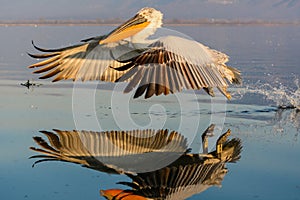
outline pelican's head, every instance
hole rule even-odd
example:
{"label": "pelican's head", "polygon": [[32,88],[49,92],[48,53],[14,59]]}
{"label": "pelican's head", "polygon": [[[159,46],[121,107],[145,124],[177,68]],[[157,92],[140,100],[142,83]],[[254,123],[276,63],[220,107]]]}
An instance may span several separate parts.
{"label": "pelican's head", "polygon": [[141,15],[140,16],[145,18],[150,24],[147,26],[151,26],[157,28],[161,27],[162,23],[163,14],[159,11],[153,8],[146,7],[144,8],[143,8],[139,11],[138,11],[137,15]]}
{"label": "pelican's head", "polygon": [[142,42],[150,35],[154,34],[157,28],[161,27],[162,23],[162,13],[153,8],[143,8],[133,17],[115,29],[110,33],[102,40],[101,39],[100,44],[110,43],[119,41],[127,38],[131,38],[133,43],[138,43]]}
{"label": "pelican's head", "polygon": [[151,35],[154,34],[157,29],[161,27],[162,23],[163,14],[159,11],[153,8],[152,8],[147,7],[143,8],[139,11],[138,12],[135,17],[142,19],[144,19],[146,26],[142,29],[140,29],[140,31],[132,37],[132,42],[136,44],[146,42],[145,40]]}

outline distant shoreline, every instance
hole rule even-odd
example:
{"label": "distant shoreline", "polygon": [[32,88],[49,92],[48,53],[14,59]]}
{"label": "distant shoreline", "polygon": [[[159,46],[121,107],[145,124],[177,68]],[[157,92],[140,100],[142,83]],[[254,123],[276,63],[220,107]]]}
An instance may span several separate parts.
{"label": "distant shoreline", "polygon": [[[0,20],[0,26],[115,26],[120,24],[125,21],[117,19],[111,20],[44,20]],[[287,25],[300,25],[300,20],[294,21],[279,21],[257,20],[237,20],[215,19],[209,19],[187,20],[181,20],[173,19],[171,20],[165,20],[163,24],[170,26],[187,26],[210,25],[260,25],[264,26]]]}

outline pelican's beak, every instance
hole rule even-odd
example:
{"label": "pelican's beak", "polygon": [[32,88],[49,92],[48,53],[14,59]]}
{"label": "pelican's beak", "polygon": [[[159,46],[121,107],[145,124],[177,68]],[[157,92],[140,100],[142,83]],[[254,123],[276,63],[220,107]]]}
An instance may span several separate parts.
{"label": "pelican's beak", "polygon": [[101,44],[105,44],[119,41],[132,36],[141,31],[146,27],[149,25],[150,21],[149,21],[144,17],[141,15],[138,14],[126,22],[115,29],[107,35],[104,39],[99,42]]}

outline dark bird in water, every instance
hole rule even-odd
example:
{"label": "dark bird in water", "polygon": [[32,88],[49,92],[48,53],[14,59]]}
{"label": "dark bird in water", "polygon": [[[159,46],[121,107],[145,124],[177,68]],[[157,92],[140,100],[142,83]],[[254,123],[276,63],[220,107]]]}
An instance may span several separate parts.
{"label": "dark bird in water", "polygon": [[30,82],[32,81],[28,80],[24,83],[19,84],[26,87],[29,89],[30,87],[37,86],[37,87],[41,85],[41,84]]}

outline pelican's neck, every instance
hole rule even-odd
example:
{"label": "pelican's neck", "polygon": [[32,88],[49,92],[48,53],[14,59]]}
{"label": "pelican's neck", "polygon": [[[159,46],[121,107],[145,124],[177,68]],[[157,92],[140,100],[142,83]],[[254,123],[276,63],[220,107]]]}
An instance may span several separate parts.
{"label": "pelican's neck", "polygon": [[145,46],[145,45],[149,46],[148,45],[157,41],[157,39],[148,39],[149,36],[153,35],[156,31],[161,25],[161,22],[159,25],[150,23],[148,26],[138,33],[131,37],[131,41],[136,47],[139,44],[144,44],[140,46],[146,47]]}

